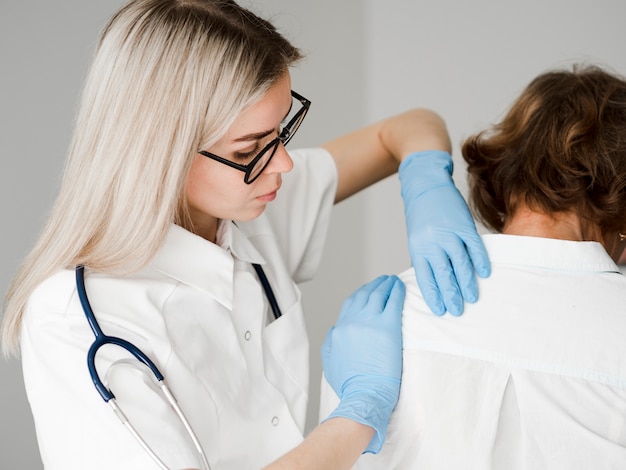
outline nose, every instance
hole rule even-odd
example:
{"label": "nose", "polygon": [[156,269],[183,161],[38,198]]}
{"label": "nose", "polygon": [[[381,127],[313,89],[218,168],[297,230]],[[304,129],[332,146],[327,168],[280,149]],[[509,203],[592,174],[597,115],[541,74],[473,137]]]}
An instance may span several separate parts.
{"label": "nose", "polygon": [[284,173],[288,172],[292,170],[294,165],[293,161],[286,150],[283,144],[279,143],[275,153],[265,170],[266,173]]}

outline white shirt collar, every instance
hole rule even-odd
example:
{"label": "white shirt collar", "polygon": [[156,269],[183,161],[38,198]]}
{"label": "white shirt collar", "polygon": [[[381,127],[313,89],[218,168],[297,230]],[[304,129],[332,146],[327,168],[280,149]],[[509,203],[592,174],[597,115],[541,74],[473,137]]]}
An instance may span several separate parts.
{"label": "white shirt collar", "polygon": [[233,286],[235,259],[251,263],[265,263],[264,259],[239,228],[229,221],[221,221],[218,230],[218,236],[219,244],[212,243],[176,225],[172,225],[169,231],[165,242],[151,263],[152,267],[158,271],[183,283],[205,291],[227,308],[232,310],[233,304]]}
{"label": "white shirt collar", "polygon": [[599,242],[587,241],[583,242],[514,235],[494,234],[482,235],[490,260],[495,263],[513,265],[533,266],[564,271],[605,272],[620,272],[618,267]]}
{"label": "white shirt collar", "polygon": [[232,253],[235,258],[245,262],[259,264],[265,264],[265,260],[248,238],[248,237],[237,224],[230,220],[220,220],[216,236],[218,244],[224,249]]}

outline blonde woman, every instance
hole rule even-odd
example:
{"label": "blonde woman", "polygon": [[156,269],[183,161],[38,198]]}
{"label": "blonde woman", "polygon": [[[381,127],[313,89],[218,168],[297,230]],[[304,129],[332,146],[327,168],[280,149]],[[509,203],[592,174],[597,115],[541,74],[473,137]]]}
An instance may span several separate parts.
{"label": "blonde woman", "polygon": [[[430,150],[451,150],[444,122],[429,110],[412,110],[316,148],[286,153],[285,146],[303,121],[311,102],[292,90],[289,69],[301,56],[271,25],[229,0],[135,0],[120,9],[105,26],[86,82],[60,193],[43,233],[14,280],[6,298],[2,333],[5,352],[21,351],[26,388],[34,416],[42,459],[47,469],[148,468],[346,468],[364,451],[377,452],[384,440],[387,420],[397,399],[401,366],[400,313],[404,286],[394,277],[382,277],[358,290],[347,302],[323,349],[329,380],[343,391],[341,404],[321,426],[303,440],[308,383],[308,347],[297,282],[311,278],[317,267],[332,204],[395,172],[402,160],[401,174],[412,260],[431,295],[434,312],[460,314],[464,300],[476,299],[475,271],[486,276],[490,265],[463,200],[451,181],[451,157]],[[173,410],[164,398],[171,393],[178,398]],[[132,432],[122,429],[118,416]]]}

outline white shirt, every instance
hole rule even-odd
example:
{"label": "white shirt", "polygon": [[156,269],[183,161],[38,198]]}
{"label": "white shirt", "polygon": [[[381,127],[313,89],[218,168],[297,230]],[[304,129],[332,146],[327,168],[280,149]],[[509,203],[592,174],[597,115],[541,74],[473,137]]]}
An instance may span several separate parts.
{"label": "white shirt", "polygon": [[408,289],[403,316],[404,361],[400,400],[392,416],[385,445],[378,455],[363,455],[355,469],[422,469],[505,470],[528,469],[626,469],[626,279],[599,243],[487,234],[484,239],[492,265],[492,275],[479,281],[479,301],[467,306],[461,317],[434,316],[424,303],[411,269],[401,275]]}
{"label": "white shirt", "polygon": [[[127,278],[117,278],[86,270],[86,290],[97,319],[105,334],[129,340],[146,353],[157,364],[203,445],[213,469],[259,469],[302,441],[308,393],[308,344],[297,282],[311,278],[318,265],[336,190],[337,173],[331,156],[321,149],[292,152],[295,170],[285,175],[279,196],[258,219],[244,223],[223,222],[219,228],[220,247],[173,225],[162,249],[145,270]],[[87,369],[86,354],[94,338],[77,298],[74,270],[65,270],[45,281],[32,295],[26,311],[22,331],[22,355],[26,388],[35,420],[40,449],[46,469],[155,469],[155,465],[94,389]],[[95,363],[103,380],[108,371],[109,384],[121,408],[160,457],[172,468],[201,467],[198,458],[178,419],[158,393],[124,359],[130,357],[119,347],[107,346],[100,350]],[[275,322],[251,262],[262,264],[283,314]]]}

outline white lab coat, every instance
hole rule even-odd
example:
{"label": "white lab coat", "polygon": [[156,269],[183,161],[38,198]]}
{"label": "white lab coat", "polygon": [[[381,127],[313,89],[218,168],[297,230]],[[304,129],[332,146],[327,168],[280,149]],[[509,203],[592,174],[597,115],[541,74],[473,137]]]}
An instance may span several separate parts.
{"label": "white lab coat", "polygon": [[[278,197],[258,219],[245,223],[222,222],[219,231],[220,247],[173,225],[165,244],[147,268],[129,278],[115,278],[86,270],[86,288],[92,307],[105,334],[122,337],[140,347],[157,364],[201,440],[213,469],[258,469],[297,445],[302,440],[308,391],[308,344],[297,282],[311,278],[318,265],[336,189],[337,173],[331,156],[321,148],[292,152],[295,169],[284,177],[284,183]],[[73,270],[64,270],[44,282],[30,298],[22,331],[22,353],[26,388],[35,420],[40,449],[46,469],[140,469],[157,468],[96,392],[87,371],[86,356],[93,337],[78,301]],[[119,403],[146,440],[171,468],[200,467],[198,458],[174,413],[132,365],[125,364],[126,352],[109,345],[98,353],[96,364],[103,379],[108,369],[110,386]],[[263,265],[284,316],[274,321],[252,264]]]}

